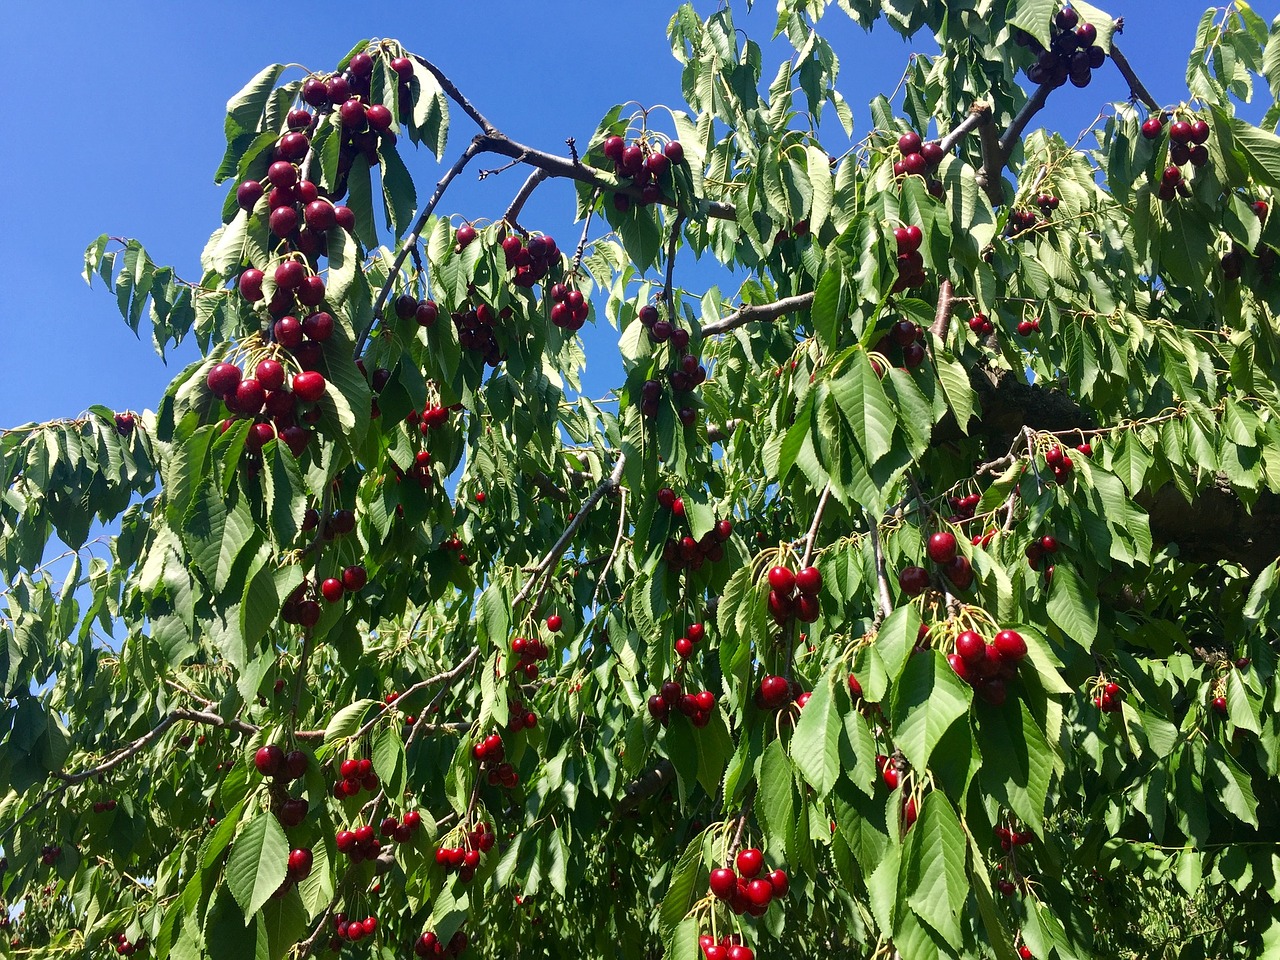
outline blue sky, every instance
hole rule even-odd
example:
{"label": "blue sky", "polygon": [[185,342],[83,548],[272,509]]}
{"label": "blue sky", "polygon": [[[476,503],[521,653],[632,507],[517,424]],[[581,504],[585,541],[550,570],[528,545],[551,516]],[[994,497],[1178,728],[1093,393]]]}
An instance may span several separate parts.
{"label": "blue sky", "polygon": [[[58,7],[58,27],[51,31],[46,8],[39,4],[9,3],[2,49],[12,90],[2,158],[4,181],[10,185],[0,238],[0,349],[7,360],[0,381],[0,427],[77,414],[95,402],[118,409],[154,407],[170,378],[196,355],[191,345],[174,352],[168,367],[125,326],[105,288],[89,289],[79,277],[84,246],[101,233],[138,238],[158,262],[198,280],[200,249],[218,222],[224,189],[211,183],[223,146],[224,102],[263,66],[279,60],[327,70],[362,36],[394,37],[441,66],[493,122],[517,140],[560,151],[567,136],[585,142],[608,107],[631,99],[680,107],[679,72],[664,35],[675,0],[636,0],[623,4],[564,0],[527,4],[501,1],[340,3],[319,0],[303,5],[200,4],[145,2],[111,5],[74,0]],[[1122,47],[1156,98],[1171,104],[1186,98],[1185,63],[1204,4],[1187,0],[1125,1],[1102,5],[1127,21]],[[867,101],[894,88],[912,48],[881,24],[869,37],[834,10],[824,23],[843,65],[839,87],[856,111],[858,140],[867,133]],[[1065,87],[1041,118],[1073,138],[1107,101],[1127,96],[1124,82],[1109,64],[1085,92]],[[480,218],[499,216],[524,177],[514,170],[479,184],[469,175],[453,187],[442,208]],[[572,247],[572,195],[567,185],[551,183],[541,188],[521,219]],[[616,335],[606,326],[587,330],[589,391],[597,395],[616,381]],[[740,26],[764,44],[773,30],[773,5],[763,0],[749,16],[742,2],[732,4]],[[424,197],[440,173],[425,150],[406,158]],[[473,131],[456,111],[451,146],[456,153]],[[778,47],[763,71],[768,78],[785,52]],[[715,3],[698,2],[700,14],[715,9]],[[828,149],[843,152],[843,136]]]}

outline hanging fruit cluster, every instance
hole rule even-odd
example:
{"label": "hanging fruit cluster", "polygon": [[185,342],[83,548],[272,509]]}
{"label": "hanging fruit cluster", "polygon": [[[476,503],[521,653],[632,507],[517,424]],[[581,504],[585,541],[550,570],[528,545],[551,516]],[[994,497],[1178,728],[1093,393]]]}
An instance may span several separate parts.
{"label": "hanging fruit cluster", "polygon": [[356,796],[363,790],[370,793],[376,793],[380,785],[379,777],[373,770],[372,761],[368,758],[349,758],[342,761],[339,766],[339,777],[332,786],[332,792],[335,798],[342,799]]}
{"label": "hanging fruit cluster", "polygon": [[735,914],[748,913],[753,916],[763,916],[772,900],[784,897],[789,889],[789,879],[784,869],[778,868],[761,877],[765,865],[762,852],[755,847],[738,851],[735,860],[737,872],[728,867],[711,870],[709,882],[710,890],[716,898],[726,903]]}
{"label": "hanging fruit cluster", "polygon": [[415,955],[422,958],[447,956],[456,957],[466,950],[468,942],[467,934],[460,930],[453,934],[447,944],[442,943],[433,932],[424,932],[416,942],[414,948]]}
{"label": "hanging fruit cluster", "polygon": [[[623,137],[614,135],[605,139],[602,146],[603,155],[614,164],[615,173],[641,188],[641,205],[648,205],[661,202],[663,198],[662,184],[666,182],[672,166],[684,162],[684,151],[679,141],[671,140],[661,147],[655,142],[643,137],[639,141],[627,144]],[[614,208],[620,212],[628,210],[633,199],[627,194],[619,192],[613,195]]]}
{"label": "hanging fruit cluster", "polygon": [[507,268],[515,271],[512,281],[516,286],[528,289],[546,276],[551,268],[560,263],[560,254],[554,238],[547,236],[530,236],[527,241],[517,234],[509,234],[501,242]]}
{"label": "hanging fruit cluster", "polygon": [[893,172],[895,177],[908,176],[920,176],[926,178],[929,193],[939,199],[944,195],[943,183],[934,176],[928,176],[936,171],[945,155],[945,151],[937,141],[924,142],[918,133],[912,131],[900,136],[897,145],[902,158],[893,162]]}
{"label": "hanging fruit cluster", "polygon": [[899,293],[908,289],[923,286],[926,281],[923,258],[920,250],[923,240],[923,232],[918,225],[911,224],[897,227],[893,230],[897,249],[897,264],[899,275],[893,286],[893,292]]}
{"label": "hanging fruit cluster", "polygon": [[511,650],[517,656],[518,661],[513,670],[521,671],[529,681],[536,680],[539,674],[538,662],[549,659],[551,653],[546,645],[541,639],[536,638],[514,637],[511,643]]}
{"label": "hanging fruit cluster", "polygon": [[1027,79],[1036,84],[1047,84],[1054,88],[1064,85],[1069,79],[1074,86],[1082,88],[1089,84],[1093,70],[1102,66],[1106,59],[1106,53],[1097,43],[1097,28],[1093,25],[1082,21],[1074,9],[1067,7],[1057,13],[1054,19],[1050,46],[1047,51],[1036,39],[1021,30],[1015,32],[1015,42],[1030,49],[1038,58],[1026,71]]}
{"label": "hanging fruit cluster", "polygon": [[902,368],[913,369],[922,363],[926,354],[924,344],[924,328],[909,320],[901,320],[893,324],[888,333],[876,343],[875,351],[888,358],[897,349],[900,353]]}
{"label": "hanging fruit cluster", "polygon": [[462,834],[462,843],[457,846],[448,846],[442,845],[436,849],[434,857],[437,864],[443,867],[446,873],[457,873],[461,882],[465,884],[471,881],[482,859],[482,855],[492,849],[496,841],[496,836],[489,825],[481,821],[475,828]]}
{"label": "hanging fruit cluster", "polygon": [[678,680],[671,679],[664,682],[659,693],[650,697],[647,706],[650,715],[665,727],[669,724],[670,709],[674,708],[687,717],[694,727],[701,728],[707,726],[716,701],[714,693],[707,690],[686,693],[682,685]]}
{"label": "hanging fruit cluster", "polygon": [[728,519],[721,519],[713,527],[696,540],[690,535],[669,539],[664,543],[663,558],[673,570],[689,569],[695,571],[701,569],[705,561],[718,562],[724,557],[724,545],[732,536],[732,521]]}
{"label": "hanging fruit cluster", "polygon": [[947,656],[948,662],[958,677],[973,687],[978,696],[997,706],[1003,704],[1007,696],[1006,683],[1016,678],[1019,664],[1027,655],[1027,642],[1017,631],[1007,629],[997,632],[992,643],[987,643],[976,630],[964,630],[955,639],[955,652]]}
{"label": "hanging fruit cluster", "polygon": [[821,572],[815,567],[809,565],[796,572],[781,564],[769,569],[767,577],[771,589],[767,598],[768,609],[775,622],[783,624],[793,617],[805,623],[813,623],[820,613],[818,597],[822,584]]}

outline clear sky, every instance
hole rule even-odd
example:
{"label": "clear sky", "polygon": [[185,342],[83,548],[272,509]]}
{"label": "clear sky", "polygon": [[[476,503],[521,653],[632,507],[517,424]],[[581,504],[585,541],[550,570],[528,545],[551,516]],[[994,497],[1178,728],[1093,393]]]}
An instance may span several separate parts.
{"label": "clear sky", "polygon": [[[125,326],[106,288],[88,289],[79,275],[84,247],[101,232],[139,239],[159,264],[172,265],[185,279],[199,279],[199,252],[218,223],[224,189],[211,183],[224,143],[222,128],[226,100],[263,66],[280,60],[326,71],[361,37],[392,37],[441,66],[495,124],[517,140],[560,151],[567,136],[585,143],[609,106],[632,99],[681,107],[678,70],[664,34],[675,0],[511,2],[507,0],[378,0],[362,3],[250,4],[234,0],[213,4],[139,0],[117,5],[70,0],[55,8],[9,0],[0,44],[11,103],[0,141],[4,183],[9,185],[0,224],[0,427],[77,414],[95,402],[117,409],[154,407],[170,377],[196,354],[189,344],[172,355],[169,368]],[[1185,57],[1206,4],[1189,0],[1115,0],[1099,5],[1127,21],[1121,46],[1155,96],[1168,105],[1186,98]],[[869,37],[834,9],[823,24],[843,63],[839,86],[857,114],[856,140],[867,134],[867,101],[895,86],[912,48],[881,23]],[[1086,91],[1063,87],[1040,119],[1074,137],[1107,102],[1128,95],[1123,81],[1109,64]],[[441,209],[486,218],[499,216],[524,177],[514,170],[478,185],[471,175],[454,186]],[[570,188],[553,182],[540,189],[522,217],[524,225],[549,232],[570,249],[575,236]],[[586,331],[590,391],[598,395],[617,381],[615,334],[606,326]],[[762,45],[773,31],[773,4],[761,0],[751,14],[735,0],[737,21]],[[428,195],[440,172],[425,149],[406,156],[422,197]],[[456,110],[450,151],[456,153],[474,131]],[[766,48],[764,74],[769,79],[785,52]],[[1277,13],[1271,0],[1255,7],[1267,19]],[[842,137],[827,146],[835,154],[846,148]],[[717,4],[697,2],[704,16]]]}

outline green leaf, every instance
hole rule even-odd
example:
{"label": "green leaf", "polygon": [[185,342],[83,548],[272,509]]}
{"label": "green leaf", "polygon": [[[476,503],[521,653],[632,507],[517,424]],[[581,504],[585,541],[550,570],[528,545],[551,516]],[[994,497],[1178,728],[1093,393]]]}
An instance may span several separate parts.
{"label": "green leaf", "polygon": [[381,178],[387,226],[397,238],[407,231],[413,219],[417,204],[416,191],[411,177],[397,151],[384,140],[379,149]]}
{"label": "green leaf", "polygon": [[1040,42],[1043,47],[1048,48],[1051,42],[1051,20],[1056,12],[1056,3],[1052,0],[1017,0],[1016,6],[1008,17],[1009,24],[1021,28]]}
{"label": "green leaf", "polygon": [[287,838],[275,815],[263,810],[245,824],[237,835],[227,862],[226,874],[228,887],[243,911],[247,924],[285,880],[289,850]]}
{"label": "green leaf", "polygon": [[997,708],[979,700],[976,712],[978,735],[983,761],[979,777],[986,793],[1012,811],[1035,831],[1040,832],[1053,765],[1053,755],[1049,745],[1025,702],[1011,693],[1003,706]]}
{"label": "green leaf", "polygon": [[874,466],[892,447],[894,427],[897,419],[895,411],[890,403],[866,353],[859,350],[850,355],[847,372],[830,382],[832,392],[870,466]]}
{"label": "green leaf", "polygon": [[770,852],[788,860],[787,853],[790,849],[795,823],[794,772],[779,740],[773,739],[765,749],[761,757],[756,802],[757,815]]}
{"label": "green leaf", "polygon": [[955,948],[961,948],[963,937],[960,918],[970,890],[965,870],[966,842],[963,828],[949,801],[941,791],[935,790],[925,795],[917,822],[908,831],[904,849],[901,879],[908,903],[917,916]]}
{"label": "green leaf", "polygon": [[808,701],[801,710],[790,745],[791,758],[796,768],[816,792],[820,800],[829,795],[839,773],[839,749],[840,723],[836,712],[831,675],[827,674],[815,687]]}
{"label": "green leaf", "polygon": [[972,690],[957,677],[939,651],[909,655],[905,670],[895,686],[891,712],[894,741],[912,766],[921,769],[926,768],[933,750],[951,725],[968,711],[972,698]]}
{"label": "green leaf", "polygon": [[371,699],[362,699],[354,702],[338,711],[331,719],[326,727],[324,740],[326,744],[351,737],[364,724],[369,707],[378,702]]}
{"label": "green leaf", "polygon": [[659,909],[659,928],[665,936],[669,937],[684,918],[693,902],[696,885],[702,864],[702,838],[701,834],[689,842],[672,872],[670,884]]}
{"label": "green leaf", "polygon": [[1097,593],[1086,588],[1079,576],[1069,564],[1060,563],[1056,565],[1046,610],[1054,623],[1058,625],[1070,640],[1087,650],[1091,650],[1097,633],[1099,610]]}
{"label": "green leaf", "polygon": [[962,432],[967,434],[969,422],[974,415],[976,407],[976,397],[965,369],[957,360],[950,358],[935,351],[934,361],[947,402],[956,419],[957,424]]}

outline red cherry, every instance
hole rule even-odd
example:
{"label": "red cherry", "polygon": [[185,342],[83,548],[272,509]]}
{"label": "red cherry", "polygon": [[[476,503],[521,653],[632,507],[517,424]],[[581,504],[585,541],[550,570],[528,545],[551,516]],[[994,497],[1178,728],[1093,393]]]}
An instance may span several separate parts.
{"label": "red cherry", "polygon": [[768,709],[777,709],[783,706],[788,700],[790,696],[790,684],[784,677],[773,675],[762,678],[759,689],[763,705]]}
{"label": "red cherry", "polygon": [[1028,647],[1025,640],[1020,634],[1012,630],[1002,630],[994,637],[994,645],[1001,658],[1016,664],[1026,657]]}
{"label": "red cherry", "polygon": [[976,664],[985,656],[986,644],[980,635],[973,631],[964,631],[956,637],[956,653],[968,662]]}
{"label": "red cherry", "polygon": [[923,592],[929,585],[929,576],[927,571],[917,566],[908,566],[899,571],[898,580],[903,592],[912,597],[917,596]]}
{"label": "red cherry", "polygon": [[343,592],[343,586],[340,580],[333,578],[326,578],[321,585],[321,592],[327,602],[332,603],[336,603],[341,599]]}
{"label": "red cherry", "polygon": [[284,750],[277,745],[272,744],[261,748],[256,752],[254,760],[256,768],[262,776],[273,777],[282,771],[285,758]]}
{"label": "red cherry", "polygon": [[345,567],[342,573],[341,579],[344,589],[351,592],[357,592],[365,586],[367,582],[367,573],[364,567],[359,565]]}
{"label": "red cherry", "polygon": [[546,626],[549,631],[553,633],[559,632],[562,626],[562,617],[556,613],[546,618]]}
{"label": "red cherry", "polygon": [[290,876],[296,880],[304,879],[310,874],[313,863],[312,850],[304,849],[293,849],[288,856],[287,868]]}
{"label": "red cherry", "polygon": [[772,887],[773,897],[778,898],[786,896],[789,890],[789,878],[785,870],[779,868],[774,870],[767,875],[767,879]]}
{"label": "red cherry", "polygon": [[705,636],[705,628],[703,624],[699,623],[692,623],[686,632],[686,635],[692,643],[697,643],[702,641]]}
{"label": "red cherry", "polygon": [[791,595],[796,583],[795,574],[788,568],[781,566],[775,566],[768,571],[768,580],[772,589],[784,597]]}
{"label": "red cherry", "polygon": [[711,871],[709,884],[712,892],[716,897],[722,900],[728,900],[737,889],[737,877],[732,869],[720,868]]}
{"label": "red cherry", "polygon": [[795,576],[795,584],[801,594],[810,597],[814,597],[820,592],[822,584],[822,577],[820,572],[816,567],[810,566],[799,570]]}
{"label": "red cherry", "polygon": [[750,903],[760,907],[767,906],[773,896],[773,889],[771,883],[766,879],[753,879],[747,886],[746,897]]}
{"label": "red cherry", "polygon": [[324,394],[326,386],[325,378],[319,373],[314,371],[305,371],[294,376],[292,383],[293,393],[303,402],[310,403],[318,401]]}
{"label": "red cherry", "polygon": [[693,649],[693,643],[686,637],[680,637],[675,642],[674,647],[676,654],[683,659],[687,659],[692,655]]}
{"label": "red cherry", "polygon": [[760,873],[764,863],[762,851],[756,848],[747,848],[738,853],[736,859],[737,872],[744,878],[754,878]]}
{"label": "red cherry", "polygon": [[932,534],[928,541],[926,551],[929,557],[934,563],[942,565],[950,563],[957,556],[957,542],[955,537],[952,533],[944,531]]}

